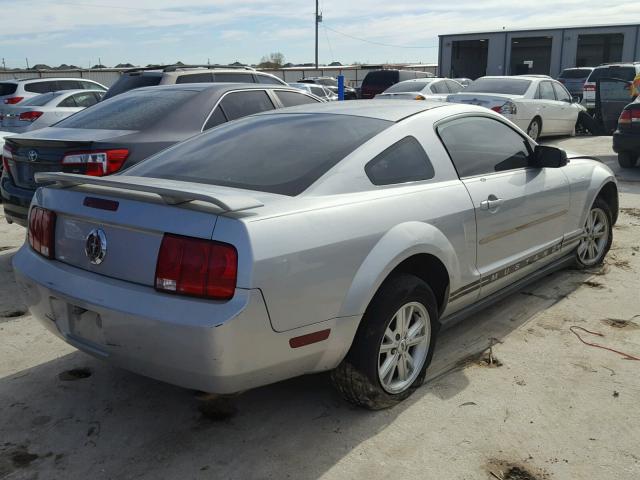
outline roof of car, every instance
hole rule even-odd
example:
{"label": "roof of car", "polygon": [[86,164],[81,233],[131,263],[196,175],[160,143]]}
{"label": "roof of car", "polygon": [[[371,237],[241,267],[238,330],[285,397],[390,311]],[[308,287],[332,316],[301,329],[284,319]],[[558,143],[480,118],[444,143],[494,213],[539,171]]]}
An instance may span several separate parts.
{"label": "roof of car", "polygon": [[447,103],[432,101],[415,101],[411,100],[390,102],[385,100],[353,100],[344,102],[331,102],[301,105],[284,109],[273,110],[261,113],[258,115],[297,113],[295,114],[316,113],[357,116],[373,118],[395,122],[397,122],[407,117],[432,109],[445,107],[453,105]]}
{"label": "roof of car", "polygon": [[146,91],[173,90],[189,90],[194,91],[217,90],[223,91],[232,90],[271,89],[286,89],[294,91],[300,91],[301,90],[287,85],[271,84],[243,83],[221,82],[204,82],[200,83],[190,83],[174,84],[151,86],[134,89],[122,93]]}

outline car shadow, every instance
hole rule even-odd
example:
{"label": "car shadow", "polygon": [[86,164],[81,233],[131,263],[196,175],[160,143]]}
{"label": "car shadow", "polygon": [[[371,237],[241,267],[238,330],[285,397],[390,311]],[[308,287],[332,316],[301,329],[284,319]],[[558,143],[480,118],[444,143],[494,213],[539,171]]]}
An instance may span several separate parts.
{"label": "car shadow", "polygon": [[[196,393],[117,369],[79,352],[74,352],[0,379],[0,429],[3,433],[0,445],[0,477],[61,479],[112,478],[201,478],[250,479],[279,478],[316,479],[340,463],[343,458],[365,442],[375,441],[375,436],[428,395],[435,404],[433,415],[439,415],[436,405],[463,392],[469,384],[469,369],[480,368],[481,356],[489,347],[503,341],[515,330],[524,328],[535,316],[568,296],[592,276],[593,272],[567,270],[548,276],[476,315],[441,333],[427,382],[406,401],[392,409],[373,412],[354,407],[342,400],[332,388],[327,374],[305,376],[247,392],[227,401],[221,408],[218,400],[203,400]],[[23,356],[35,358],[41,344],[28,332],[22,339],[19,324],[33,321],[31,317],[17,320],[10,341],[19,346]],[[52,352],[60,350],[58,340],[51,336]]]}

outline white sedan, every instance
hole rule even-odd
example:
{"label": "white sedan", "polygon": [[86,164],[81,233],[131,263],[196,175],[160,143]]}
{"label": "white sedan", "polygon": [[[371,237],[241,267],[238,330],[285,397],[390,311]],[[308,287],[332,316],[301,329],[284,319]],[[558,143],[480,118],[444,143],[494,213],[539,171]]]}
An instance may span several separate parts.
{"label": "white sedan", "polygon": [[473,104],[483,106],[500,113],[513,122],[535,140],[542,136],[559,135],[574,135],[577,120],[580,112],[586,110],[580,104],[574,103],[572,97],[563,85],[547,76],[528,75],[530,76],[508,76],[504,77],[492,76],[481,77],[460,93],[448,96],[447,101],[455,103]]}
{"label": "white sedan", "polygon": [[415,100],[426,100],[447,101],[447,97],[452,93],[457,93],[464,90],[465,86],[454,80],[443,78],[418,78],[403,81],[395,84],[388,88],[382,93],[375,96],[376,99]]}

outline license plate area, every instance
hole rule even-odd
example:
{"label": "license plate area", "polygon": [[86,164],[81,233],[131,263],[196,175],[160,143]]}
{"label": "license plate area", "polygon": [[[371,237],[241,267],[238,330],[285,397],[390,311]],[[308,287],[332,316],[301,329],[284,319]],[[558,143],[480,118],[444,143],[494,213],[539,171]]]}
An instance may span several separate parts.
{"label": "license plate area", "polygon": [[62,334],[82,342],[92,344],[99,347],[106,345],[101,315],[98,313],[53,297],[51,298],[52,316],[58,328]]}

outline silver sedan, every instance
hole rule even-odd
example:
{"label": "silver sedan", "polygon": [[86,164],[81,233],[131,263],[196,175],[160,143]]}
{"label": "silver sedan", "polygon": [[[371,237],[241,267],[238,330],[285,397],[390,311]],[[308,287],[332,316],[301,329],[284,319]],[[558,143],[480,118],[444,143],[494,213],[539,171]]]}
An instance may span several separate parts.
{"label": "silver sedan", "polygon": [[28,241],[14,257],[15,273],[31,312],[52,332],[80,350],[132,371],[182,386],[226,395],[304,374],[331,370],[335,385],[348,400],[371,409],[390,407],[410,395],[424,380],[439,331],[530,282],[564,266],[592,267],[602,262],[609,249],[618,212],[617,184],[611,170],[595,160],[568,156],[560,149],[539,146],[503,116],[482,107],[431,102],[385,102],[373,100],[306,105],[263,113],[225,124],[170,148],[116,176],[100,178],[61,173],[39,173],[38,180],[47,184],[37,191],[30,212]]}

